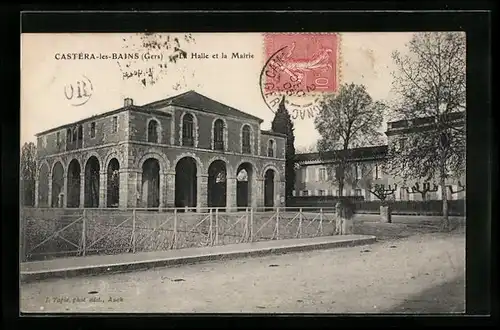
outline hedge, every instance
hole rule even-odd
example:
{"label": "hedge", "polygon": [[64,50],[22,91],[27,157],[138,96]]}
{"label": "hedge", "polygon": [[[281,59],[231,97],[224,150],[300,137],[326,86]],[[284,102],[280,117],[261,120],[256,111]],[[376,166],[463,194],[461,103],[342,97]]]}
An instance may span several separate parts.
{"label": "hedge", "polygon": [[[288,200],[287,207],[308,207],[319,208],[334,207],[338,201],[342,200],[353,205],[354,213],[379,213],[380,205],[380,201],[365,201],[362,196],[345,196],[341,197],[335,196],[294,196]],[[389,203],[393,214],[428,215],[442,215],[442,200],[430,200],[428,201],[393,201]],[[454,216],[465,216],[465,207],[466,203],[464,199],[459,200],[448,200],[448,214]]]}

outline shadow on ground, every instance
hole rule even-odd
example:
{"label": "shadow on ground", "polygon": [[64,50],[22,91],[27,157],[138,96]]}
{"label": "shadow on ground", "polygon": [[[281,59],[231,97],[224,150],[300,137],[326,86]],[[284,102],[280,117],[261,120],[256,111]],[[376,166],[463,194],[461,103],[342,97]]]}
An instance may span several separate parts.
{"label": "shadow on ground", "polygon": [[465,275],[461,275],[448,282],[424,291],[417,295],[411,296],[402,303],[385,312],[385,313],[414,314],[434,314],[465,313]]}
{"label": "shadow on ground", "polygon": [[365,235],[371,235],[376,236],[378,240],[398,239],[420,234],[440,233],[445,234],[465,234],[465,224],[463,223],[454,221],[450,223],[450,229],[447,231],[442,231],[440,224],[435,222],[431,223],[427,222],[409,223],[389,223],[371,222],[355,221],[353,230],[354,234]]}

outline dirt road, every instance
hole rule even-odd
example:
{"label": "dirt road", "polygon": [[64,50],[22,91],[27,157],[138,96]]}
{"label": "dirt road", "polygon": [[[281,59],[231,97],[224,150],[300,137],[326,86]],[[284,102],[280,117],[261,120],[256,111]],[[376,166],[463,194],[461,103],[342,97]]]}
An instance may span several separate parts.
{"label": "dirt road", "polygon": [[342,248],[199,264],[137,272],[85,278],[71,278],[26,284],[21,287],[21,311],[26,312],[182,312],[195,312],[352,313],[406,312],[410,313],[463,312],[465,308],[465,234],[462,230],[454,233],[443,233],[419,234],[400,239],[385,240],[369,246]]}

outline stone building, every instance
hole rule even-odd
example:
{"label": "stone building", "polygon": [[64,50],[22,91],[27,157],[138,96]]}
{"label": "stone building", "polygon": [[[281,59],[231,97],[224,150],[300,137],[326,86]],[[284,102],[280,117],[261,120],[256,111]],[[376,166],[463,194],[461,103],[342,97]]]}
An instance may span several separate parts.
{"label": "stone building", "polygon": [[[394,186],[395,183],[398,187],[392,196],[395,200],[436,200],[441,199],[441,189],[437,178],[428,181],[417,178],[408,180],[386,173],[383,164],[387,160],[389,148],[399,148],[403,147],[409,133],[416,129],[420,130],[431,129],[434,119],[430,117],[416,119],[411,123],[406,120],[388,122],[386,134],[388,139],[388,145],[358,148],[349,150],[349,165],[347,170],[348,178],[345,183],[343,196],[362,196],[369,201],[378,199],[362,184],[357,184],[362,180],[374,183]],[[321,155],[317,153],[305,153],[296,155],[296,178],[294,196],[339,196],[338,185],[332,177],[333,169],[338,163],[335,159],[340,151],[334,151]],[[461,191],[465,182],[465,176],[456,177],[452,173],[447,181],[448,188],[447,192],[449,200],[456,199],[465,199],[465,190]],[[451,114],[449,122],[454,125],[465,125],[465,112]],[[415,183],[419,184],[418,190],[426,190],[423,186],[428,185],[429,191],[424,194],[412,190]]]}
{"label": "stone building", "polygon": [[179,207],[192,209],[210,207],[220,207],[232,210],[238,207],[279,206],[284,202],[286,137],[281,134],[260,129],[262,119],[217,102],[193,91],[140,106],[134,104],[132,99],[127,98],[121,108],[65,125],[37,134],[37,156],[36,207],[103,208],[113,207],[128,208],[138,207],[149,208]]}

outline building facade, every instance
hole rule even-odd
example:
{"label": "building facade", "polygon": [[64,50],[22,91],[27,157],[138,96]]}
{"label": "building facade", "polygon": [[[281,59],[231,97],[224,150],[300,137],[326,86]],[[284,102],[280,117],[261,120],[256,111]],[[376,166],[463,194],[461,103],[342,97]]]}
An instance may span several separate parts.
{"label": "building facade", "polygon": [[210,207],[219,207],[231,210],[237,207],[280,206],[284,201],[285,177],[285,155],[286,137],[281,134],[259,129],[264,120],[220,103],[193,91],[140,106],[135,105],[128,97],[121,108],[37,134],[37,152],[36,207],[104,208],[110,207],[129,208],[137,207],[152,208],[181,207],[192,209]]}
{"label": "building facade", "polygon": [[[378,146],[358,148],[349,150],[348,161],[343,196],[363,196],[365,200],[379,200],[376,196],[370,192],[370,185],[377,184],[382,184],[395,190],[391,197],[395,200],[440,200],[442,196],[438,178],[424,181],[420,178],[406,179],[387,173],[384,169],[384,164],[387,160],[389,148],[403,148],[408,135],[415,129],[420,130],[432,128],[433,118],[427,118],[420,118],[412,122],[405,120],[393,121],[388,123],[388,128],[386,132],[388,144]],[[321,155],[317,153],[305,153],[296,155],[296,178],[294,196],[339,196],[339,188],[334,176],[339,150]],[[465,199],[465,175],[455,176],[450,172],[450,177],[445,181],[448,187],[447,194],[449,200],[458,199]],[[452,114],[449,122],[455,125],[465,125],[465,112]]]}

